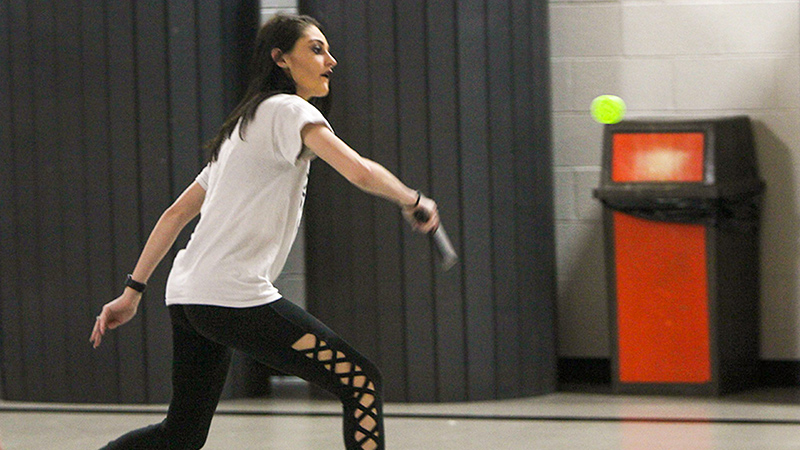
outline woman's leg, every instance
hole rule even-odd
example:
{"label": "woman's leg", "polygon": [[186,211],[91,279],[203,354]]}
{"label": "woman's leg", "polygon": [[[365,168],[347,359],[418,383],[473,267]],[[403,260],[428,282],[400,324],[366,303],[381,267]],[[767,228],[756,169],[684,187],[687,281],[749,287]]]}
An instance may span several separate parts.
{"label": "woman's leg", "polygon": [[313,383],[334,394],[341,400],[344,410],[344,437],[347,450],[377,450],[384,449],[381,378],[378,369],[368,360],[317,319],[284,298],[276,302],[260,307],[239,309],[202,306],[187,306],[187,317],[194,327],[209,338],[227,346],[241,350],[260,362],[286,373],[293,374]]}
{"label": "woman's leg", "polygon": [[230,350],[224,346],[209,340],[197,333],[186,319],[183,306],[175,305],[169,307],[173,331],[172,398],[167,416],[163,422],[133,431],[108,444],[103,450],[191,450],[200,449],[205,443],[210,425],[224,385],[230,361]]}

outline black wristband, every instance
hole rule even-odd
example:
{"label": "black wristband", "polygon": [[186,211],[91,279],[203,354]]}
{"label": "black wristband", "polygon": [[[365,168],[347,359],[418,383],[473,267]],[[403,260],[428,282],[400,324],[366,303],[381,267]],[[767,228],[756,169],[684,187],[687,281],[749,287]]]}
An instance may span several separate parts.
{"label": "black wristband", "polygon": [[400,206],[403,209],[414,209],[418,207],[416,206],[419,206],[422,196],[422,192],[418,190],[416,191],[417,195],[416,201],[412,204],[405,204],[405,205],[401,203]]}
{"label": "black wristband", "polygon": [[139,282],[133,279],[131,274],[128,274],[125,282],[125,286],[133,289],[143,294],[146,289],[146,284],[144,283]]}

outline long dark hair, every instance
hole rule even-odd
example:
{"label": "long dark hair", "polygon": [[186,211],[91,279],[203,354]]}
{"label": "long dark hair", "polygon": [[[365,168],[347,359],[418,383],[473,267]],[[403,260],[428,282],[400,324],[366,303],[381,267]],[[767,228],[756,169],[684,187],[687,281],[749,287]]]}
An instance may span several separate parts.
{"label": "long dark hair", "polygon": [[[285,53],[290,52],[309,26],[313,25],[321,29],[321,25],[313,17],[302,15],[276,14],[259,31],[256,38],[254,52],[250,62],[250,73],[248,87],[241,101],[226,119],[216,136],[204,146],[210,151],[209,161],[213,163],[218,157],[220,148],[223,142],[230,137],[237,124],[241,121],[239,132],[240,137],[244,138],[244,131],[247,125],[253,118],[260,103],[273,95],[282,93],[296,94],[295,82],[276,63],[272,57],[272,50],[276,48]],[[330,111],[330,98],[328,97],[314,98],[309,101],[325,115]]]}

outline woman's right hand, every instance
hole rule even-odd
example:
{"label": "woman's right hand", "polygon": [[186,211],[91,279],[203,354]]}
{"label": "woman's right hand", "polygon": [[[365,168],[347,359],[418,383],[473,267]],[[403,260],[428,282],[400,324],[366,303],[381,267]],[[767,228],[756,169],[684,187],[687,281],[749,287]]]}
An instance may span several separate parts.
{"label": "woman's right hand", "polygon": [[[403,215],[410,224],[414,230],[423,233],[428,233],[436,229],[439,225],[439,218],[437,206],[434,200],[421,195],[418,206],[403,207]],[[418,220],[420,216],[428,219],[424,221]]]}
{"label": "woman's right hand", "polygon": [[105,305],[96,319],[93,330],[90,337],[90,341],[95,349],[100,346],[103,337],[108,330],[112,330],[128,322],[135,316],[142,294],[130,288],[126,288],[122,295]]}

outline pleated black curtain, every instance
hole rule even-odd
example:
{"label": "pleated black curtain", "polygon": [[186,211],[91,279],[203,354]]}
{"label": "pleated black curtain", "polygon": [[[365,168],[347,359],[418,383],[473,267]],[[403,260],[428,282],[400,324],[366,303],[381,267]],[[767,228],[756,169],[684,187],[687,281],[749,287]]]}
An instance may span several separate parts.
{"label": "pleated black curtain", "polygon": [[102,304],[119,294],[125,274],[133,268],[145,238],[165,207],[192,181],[204,163],[202,143],[216,132],[224,117],[238,99],[245,60],[249,55],[257,24],[258,5],[255,0],[163,0],[159,1],[13,0],[0,2],[0,150],[0,195],[0,372],[3,398],[17,400],[117,402],[162,402],[168,400],[171,352],[169,320],[163,303],[164,283],[171,257],[156,272],[137,319],[114,333],[97,352],[87,343],[91,325]]}
{"label": "pleated black curtain", "polygon": [[437,273],[428,241],[405,227],[395,206],[360,193],[324,164],[313,164],[307,208],[307,307],[377,362],[384,374],[388,399],[399,401],[451,401],[517,397],[553,391],[556,378],[554,233],[548,61],[548,2],[543,0],[439,0],[435,1],[341,0],[303,0],[300,9],[320,19],[338,62],[332,82],[333,104],[332,123],[338,134],[358,151],[386,166],[410,185],[437,199],[444,223],[462,258],[459,266],[447,273]]}
{"label": "pleated black curtain", "polygon": [[[551,391],[555,385],[554,308],[554,261],[546,1],[479,0],[410,2],[325,0],[301,2],[301,9],[321,19],[339,62],[334,80],[334,127],[351,145],[438,200],[448,230],[462,257],[461,263],[446,275],[436,272],[428,241],[405,228],[395,207],[356,191],[320,161],[313,164],[307,211],[308,308],[380,364],[391,400],[442,401],[513,397]],[[38,401],[163,402],[169,398],[170,332],[162,295],[169,263],[158,268],[138,317],[111,336],[97,352],[88,345],[90,326],[102,304],[117,295],[149,232],[162,211],[203,167],[202,142],[211,137],[237,99],[257,20],[256,0],[164,0],[158,1],[12,0],[0,3],[0,275],[0,377],[3,399]],[[228,392],[240,392],[263,372],[244,362],[233,368]]]}

